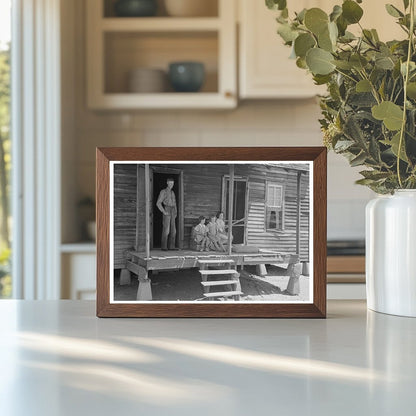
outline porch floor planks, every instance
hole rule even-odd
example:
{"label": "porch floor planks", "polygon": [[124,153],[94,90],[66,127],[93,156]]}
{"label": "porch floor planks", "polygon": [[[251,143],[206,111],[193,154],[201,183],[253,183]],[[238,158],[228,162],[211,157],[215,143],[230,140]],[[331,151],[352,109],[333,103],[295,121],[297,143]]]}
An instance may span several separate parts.
{"label": "porch floor planks", "polygon": [[149,270],[187,269],[199,266],[199,260],[233,260],[236,266],[248,265],[290,263],[290,259],[296,254],[290,253],[267,253],[263,252],[243,253],[234,253],[230,254],[222,252],[202,252],[190,250],[167,251],[157,250],[151,250],[149,258],[146,258],[146,253],[141,251],[140,252],[130,251],[129,256],[141,266]]}

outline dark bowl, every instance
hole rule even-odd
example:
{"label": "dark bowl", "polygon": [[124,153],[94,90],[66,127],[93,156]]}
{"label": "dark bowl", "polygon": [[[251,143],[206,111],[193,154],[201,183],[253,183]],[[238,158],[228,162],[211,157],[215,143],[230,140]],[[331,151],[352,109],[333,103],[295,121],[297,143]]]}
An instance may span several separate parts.
{"label": "dark bowl", "polygon": [[157,4],[156,0],[118,0],[114,6],[115,14],[120,17],[144,17],[155,16],[157,11]]}
{"label": "dark bowl", "polygon": [[201,88],[204,82],[205,78],[205,68],[203,63],[197,62],[174,62],[169,65],[169,79],[174,90],[178,92],[198,92]]}

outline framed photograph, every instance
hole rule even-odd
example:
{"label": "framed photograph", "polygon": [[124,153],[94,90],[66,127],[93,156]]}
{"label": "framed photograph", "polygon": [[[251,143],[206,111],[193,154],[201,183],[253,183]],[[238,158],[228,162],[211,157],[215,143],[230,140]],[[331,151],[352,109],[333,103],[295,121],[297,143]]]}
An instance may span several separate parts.
{"label": "framed photograph", "polygon": [[166,148],[97,148],[97,317],[281,317],[324,318],[326,314],[326,149],[321,147]]}

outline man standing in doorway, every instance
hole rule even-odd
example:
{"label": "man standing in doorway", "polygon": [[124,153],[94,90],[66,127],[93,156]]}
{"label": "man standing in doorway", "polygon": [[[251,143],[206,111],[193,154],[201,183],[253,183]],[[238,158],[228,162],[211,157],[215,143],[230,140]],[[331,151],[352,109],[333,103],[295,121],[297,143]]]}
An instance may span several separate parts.
{"label": "man standing in doorway", "polygon": [[177,214],[176,198],[173,190],[174,182],[174,178],[167,178],[167,187],[161,190],[156,204],[158,208],[163,214],[163,227],[161,241],[161,247],[164,251],[168,250],[168,236],[169,238],[169,250],[178,250],[175,248],[176,234],[176,226],[175,222]]}

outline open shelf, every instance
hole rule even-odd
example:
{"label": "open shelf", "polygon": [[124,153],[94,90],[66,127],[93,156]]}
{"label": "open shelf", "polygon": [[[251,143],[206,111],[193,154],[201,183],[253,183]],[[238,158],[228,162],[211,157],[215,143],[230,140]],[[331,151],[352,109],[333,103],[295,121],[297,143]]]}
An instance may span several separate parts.
{"label": "open shelf", "polygon": [[[87,93],[88,107],[92,109],[166,109],[170,108],[203,109],[235,108],[237,104],[236,67],[236,48],[235,3],[228,0],[212,0],[217,6],[216,17],[168,17],[161,7],[157,17],[114,17],[113,0],[90,0],[86,3],[87,17]],[[141,93],[131,92],[129,86],[129,75],[132,71],[144,68],[162,70],[168,75],[169,63],[191,61],[203,63],[205,70],[205,81],[200,91],[189,93],[176,93],[168,83],[156,93]]]}
{"label": "open shelf", "polygon": [[[193,95],[204,93],[218,93],[218,41],[216,32],[195,33],[181,32],[145,33],[129,32],[113,32],[105,34],[104,44],[105,64],[105,80],[104,93],[109,94],[129,94],[128,83],[129,71],[140,68],[162,69],[167,74],[170,63],[180,61],[198,61],[204,64],[206,76],[201,91],[196,93],[191,93]],[[169,94],[174,92],[168,83],[166,91],[157,94]],[[184,97],[190,93],[181,93],[176,99]]]}
{"label": "open shelf", "polygon": [[138,18],[116,18],[110,18],[102,19],[101,24],[102,30],[107,32],[116,31],[120,32],[123,31],[151,32],[184,31],[192,31],[196,32],[201,31],[212,31],[220,29],[220,19],[213,17],[181,18],[171,17]]}

